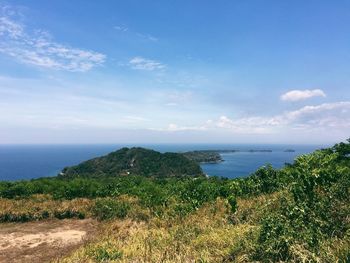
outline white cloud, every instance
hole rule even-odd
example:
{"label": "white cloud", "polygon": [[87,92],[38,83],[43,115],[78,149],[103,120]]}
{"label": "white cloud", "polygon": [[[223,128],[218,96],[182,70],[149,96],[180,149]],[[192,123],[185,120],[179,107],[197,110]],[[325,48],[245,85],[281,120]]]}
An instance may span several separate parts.
{"label": "white cloud", "polygon": [[172,123],[165,128],[152,128],[149,130],[162,131],[174,132],[181,131],[192,131],[207,130],[207,127],[205,125],[201,126],[180,126],[176,124]]}
{"label": "white cloud", "polygon": [[117,25],[113,27],[116,30],[122,33],[126,33],[127,32],[130,36],[134,36],[142,40],[150,41],[153,42],[157,42],[158,40],[158,38],[152,35],[148,34],[144,34],[142,33],[136,32],[129,28],[125,25],[121,24],[123,25]]}
{"label": "white cloud", "polygon": [[2,12],[0,15],[0,35],[1,39],[0,44],[0,52],[9,56],[13,57],[19,61],[26,64],[33,65],[41,67],[61,70],[85,72],[96,66],[103,64],[106,57],[105,55],[97,52],[70,47],[53,41],[49,33],[41,30],[27,31],[25,26],[15,20],[9,15]]}
{"label": "white cloud", "polygon": [[314,97],[326,97],[326,95],[322,90],[318,89],[313,89],[315,90],[292,90],[280,96],[281,100],[286,101],[298,101],[303,100]]}
{"label": "white cloud", "polygon": [[129,61],[129,65],[132,69],[143,70],[151,71],[164,69],[166,66],[163,64],[159,62],[154,60],[148,59],[141,57],[134,57]]}
{"label": "white cloud", "polygon": [[333,127],[341,129],[345,127],[350,127],[350,102],[336,102],[334,103],[326,103],[314,106],[306,106],[294,111],[290,111],[271,117],[263,117],[255,116],[247,118],[240,118],[233,120],[225,116],[221,116],[218,121],[215,121],[216,127],[243,131],[252,129],[254,131],[264,131],[273,130],[273,127],[279,127],[302,128],[307,129],[320,127],[327,128]]}
{"label": "white cloud", "polygon": [[157,40],[159,39],[149,34],[145,34],[137,33],[135,34],[142,39],[149,41],[155,42],[159,41]]}
{"label": "white cloud", "polygon": [[126,32],[130,29],[129,28],[123,25],[116,25],[118,26],[114,26],[114,29],[122,32]]}
{"label": "white cloud", "polygon": [[282,123],[293,124],[301,124],[306,127],[336,127],[341,128],[346,127],[350,127],[350,102],[346,101],[342,102],[326,103],[314,106],[306,106],[294,111],[290,111],[279,117]]}
{"label": "white cloud", "polygon": [[231,130],[236,133],[244,133],[248,134],[255,133],[266,133],[272,131],[271,127],[277,125],[276,121],[272,118],[267,118],[255,116],[246,118],[231,119],[226,116],[221,116],[218,120],[209,122],[211,127],[213,128],[226,129]]}
{"label": "white cloud", "polygon": [[6,17],[0,17],[0,36],[4,36],[7,34],[13,38],[19,38],[23,33],[23,27],[15,23]]}
{"label": "white cloud", "polygon": [[284,128],[291,129],[305,130],[320,129],[326,129],[339,130],[350,129],[350,101],[327,103],[314,106],[306,106],[294,111],[290,111],[277,115],[269,117],[254,116],[234,119],[228,117],[224,115],[219,117],[217,120],[208,120],[203,125],[193,126],[181,126],[173,123],[164,129],[159,129],[157,130],[168,131],[203,130],[229,130],[237,134],[256,134],[275,133]]}

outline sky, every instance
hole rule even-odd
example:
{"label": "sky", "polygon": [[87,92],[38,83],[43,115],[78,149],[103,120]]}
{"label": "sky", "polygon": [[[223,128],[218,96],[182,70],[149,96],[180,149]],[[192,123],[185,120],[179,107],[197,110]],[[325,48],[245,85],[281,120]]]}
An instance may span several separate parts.
{"label": "sky", "polygon": [[347,139],[350,135],[350,1],[296,0],[290,1],[268,0],[236,0],[232,1],[186,0],[70,1],[22,0],[0,1],[0,144],[143,143],[259,143],[314,144],[333,143]]}

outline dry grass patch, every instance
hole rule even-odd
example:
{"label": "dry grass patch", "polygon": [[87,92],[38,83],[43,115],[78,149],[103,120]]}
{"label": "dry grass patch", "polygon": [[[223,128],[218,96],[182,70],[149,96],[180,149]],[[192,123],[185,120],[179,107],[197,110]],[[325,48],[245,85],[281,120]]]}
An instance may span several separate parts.
{"label": "dry grass patch", "polygon": [[57,218],[61,219],[68,218],[77,218],[81,219],[91,216],[90,210],[94,202],[93,200],[81,198],[70,200],[54,200],[48,195],[36,195],[26,199],[4,199],[0,198],[0,222],[24,222],[52,218]]}
{"label": "dry grass patch", "polygon": [[129,219],[123,220],[117,220],[106,224],[100,240],[85,246],[79,249],[69,257],[61,260],[58,262],[169,262],[219,262],[230,258],[232,251],[241,251],[237,254],[244,252],[236,248],[246,237],[250,233],[255,231],[256,227],[248,224],[235,225],[228,222],[230,215],[228,206],[226,200],[219,199],[215,202],[210,204],[206,204],[196,211],[184,218],[165,219],[153,218],[146,222],[137,222]]}

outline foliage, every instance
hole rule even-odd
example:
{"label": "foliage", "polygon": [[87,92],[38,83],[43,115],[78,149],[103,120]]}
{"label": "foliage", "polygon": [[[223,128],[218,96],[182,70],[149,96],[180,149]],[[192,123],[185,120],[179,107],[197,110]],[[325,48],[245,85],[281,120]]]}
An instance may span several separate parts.
{"label": "foliage", "polygon": [[121,258],[122,258],[122,252],[121,252],[117,249],[109,242],[104,242],[98,246],[91,248],[88,250],[87,254],[98,262],[108,262],[112,260],[117,260]]}
{"label": "foliage", "polygon": [[106,176],[137,175],[158,177],[181,176],[203,176],[200,166],[195,162],[178,153],[162,153],[155,151],[137,147],[139,148],[123,148],[117,151],[111,153],[105,156],[92,159],[75,166],[65,168],[60,176],[67,178],[80,177],[97,177]]}
{"label": "foliage", "polygon": [[36,195],[26,199],[0,199],[0,222],[24,222],[40,220],[51,218],[65,219],[66,218],[76,218],[81,219],[92,216],[90,211],[93,204],[92,200],[78,198],[73,200],[53,200],[49,195]]}
{"label": "foliage", "polygon": [[231,212],[234,213],[236,212],[238,207],[237,206],[237,201],[235,197],[233,196],[229,196],[228,199],[228,204],[229,202]]}
{"label": "foliage", "polygon": [[289,166],[284,169],[284,174],[292,178],[292,183],[288,185],[288,195],[280,199],[280,203],[279,208],[273,211],[263,220],[257,248],[255,255],[256,259],[269,259],[274,261],[283,260],[292,260],[301,261],[300,254],[295,253],[295,247],[303,248],[307,253],[303,255],[309,261],[315,261],[320,255],[319,249],[323,241],[336,237],[343,238],[350,228],[350,224],[348,216],[350,213],[350,208],[349,204],[350,198],[350,168],[348,160],[349,144],[339,144],[330,149],[320,150],[308,155],[303,155],[297,158],[293,165]]}
{"label": "foliage", "polygon": [[226,220],[230,213],[227,207],[227,202],[223,199],[219,199],[212,202],[205,204],[185,217],[162,220],[156,217],[150,220],[147,225],[142,222],[136,222],[128,219],[121,221],[119,220],[108,222],[100,238],[93,243],[82,247],[74,253],[61,261],[66,263],[71,262],[93,262],[97,261],[91,252],[101,247],[107,250],[111,248],[122,253],[122,257],[115,262],[224,262],[228,253],[234,249],[239,256],[243,255],[244,251],[238,251],[242,244],[248,244],[250,240],[255,241],[256,227],[244,224],[238,225],[228,224]]}
{"label": "foliage", "polygon": [[[231,179],[213,177],[175,176],[178,171],[186,171],[177,167],[181,162],[174,164],[174,155],[153,152],[145,158],[143,151],[128,149],[113,153],[108,161],[99,158],[79,166],[79,175],[87,173],[93,169],[93,176],[74,176],[38,179],[29,181],[9,182],[0,182],[0,222],[15,221],[23,222],[48,218],[93,217],[107,221],[103,224],[111,224],[106,233],[107,241],[103,239],[97,240],[95,245],[83,248],[75,262],[103,261],[120,260],[140,262],[219,262],[223,261],[252,262],[256,261],[265,262],[347,262],[350,257],[350,140],[329,148],[316,151],[310,154],[300,156],[292,163],[279,170],[274,169],[271,165],[264,166],[247,178]],[[140,175],[114,176],[116,172],[125,171],[137,171],[144,168]],[[114,158],[123,160],[105,170],[96,170],[95,167],[105,167]],[[166,167],[152,162],[162,159],[169,168],[164,172],[166,176],[155,176]],[[135,156],[135,170],[126,167]],[[103,166],[96,166],[95,162],[102,162]]]}
{"label": "foliage", "polygon": [[94,216],[98,218],[100,220],[106,220],[116,218],[125,218],[127,215],[128,211],[130,207],[126,202],[122,202],[111,198],[106,198],[102,199],[97,199],[93,208],[93,212]]}

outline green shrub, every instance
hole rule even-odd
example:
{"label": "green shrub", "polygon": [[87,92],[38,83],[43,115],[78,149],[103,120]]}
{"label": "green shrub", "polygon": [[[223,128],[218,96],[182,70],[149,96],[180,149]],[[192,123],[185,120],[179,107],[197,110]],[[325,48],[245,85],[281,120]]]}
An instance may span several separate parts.
{"label": "green shrub", "polygon": [[184,217],[190,213],[194,211],[194,209],[192,205],[188,203],[184,203],[178,202],[178,203],[174,205],[173,210],[173,216],[177,216],[181,218]]}
{"label": "green shrub", "polygon": [[233,196],[229,196],[228,199],[227,199],[230,206],[230,209],[232,213],[235,213],[236,212],[238,207],[237,205],[237,201],[235,197]]}
{"label": "green shrub", "polygon": [[22,223],[31,221],[36,220],[45,219],[41,216],[43,215],[37,215],[30,213],[5,213],[0,215],[0,221],[1,223],[10,222],[20,222]]}
{"label": "green shrub", "polygon": [[[289,166],[284,169],[284,173],[294,180],[287,187],[288,191],[287,196],[282,197],[278,207],[262,220],[261,229],[255,256],[255,260],[279,261],[283,261],[287,260],[298,261],[302,259],[308,261],[313,261],[320,257],[320,248],[322,241],[334,238],[343,238],[345,234],[350,228],[348,217],[350,213],[349,201],[350,177],[350,168],[347,157],[343,155],[347,153],[348,147],[344,144],[333,150],[328,149],[324,150],[320,150],[308,155],[303,155],[297,158],[294,164]],[[336,151],[341,146],[341,152]]]}
{"label": "green shrub", "polygon": [[105,243],[96,247],[90,249],[88,254],[98,262],[108,262],[112,260],[117,260],[122,258],[122,252],[117,249],[111,244],[107,242],[108,243]]}
{"label": "green shrub", "polygon": [[74,218],[83,219],[85,218],[85,214],[83,212],[71,210],[65,210],[61,211],[55,211],[54,213],[54,217],[58,219],[65,219]]}
{"label": "green shrub", "polygon": [[110,198],[104,198],[102,199],[97,199],[93,208],[93,212],[94,216],[98,218],[100,220],[107,220],[115,218],[125,218],[127,215],[130,208],[129,204],[125,202]]}

